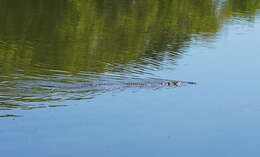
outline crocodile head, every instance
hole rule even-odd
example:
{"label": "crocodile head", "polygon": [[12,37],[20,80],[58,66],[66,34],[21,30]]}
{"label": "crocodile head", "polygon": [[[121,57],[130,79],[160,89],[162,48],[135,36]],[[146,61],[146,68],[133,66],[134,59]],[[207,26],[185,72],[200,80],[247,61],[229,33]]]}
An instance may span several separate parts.
{"label": "crocodile head", "polygon": [[161,85],[170,86],[179,86],[187,84],[194,85],[198,84],[195,82],[189,82],[175,81],[167,81],[165,82]]}

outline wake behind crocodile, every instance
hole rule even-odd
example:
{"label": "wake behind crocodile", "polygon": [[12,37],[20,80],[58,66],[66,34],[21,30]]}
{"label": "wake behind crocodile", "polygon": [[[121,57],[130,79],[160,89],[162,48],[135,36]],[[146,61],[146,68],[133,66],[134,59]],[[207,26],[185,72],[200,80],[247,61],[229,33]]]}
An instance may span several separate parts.
{"label": "wake behind crocodile", "polygon": [[[196,85],[196,82],[180,81],[171,80],[153,79],[137,79],[115,80],[100,81],[96,80],[76,81],[52,81],[45,79],[47,80],[18,81],[20,80],[8,81],[4,81],[0,82],[0,93],[1,97],[0,104],[0,109],[19,108],[26,109],[39,108],[49,106],[51,102],[54,103],[58,101],[61,102],[65,100],[90,100],[94,98],[98,95],[103,94],[107,92],[116,92],[126,90],[137,92],[143,89],[158,90],[156,89],[174,88],[191,85]],[[7,105],[1,105],[1,103],[5,104]]]}

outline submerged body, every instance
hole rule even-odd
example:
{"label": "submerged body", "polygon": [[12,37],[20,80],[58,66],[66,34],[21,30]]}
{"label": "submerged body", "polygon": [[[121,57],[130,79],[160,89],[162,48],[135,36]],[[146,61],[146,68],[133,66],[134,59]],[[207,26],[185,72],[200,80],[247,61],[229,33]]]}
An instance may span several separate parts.
{"label": "submerged body", "polygon": [[170,86],[168,87],[172,86],[177,87],[175,86],[189,85],[187,84],[193,85],[197,84],[195,82],[191,82],[177,81],[172,81],[168,80],[170,81],[154,82],[135,82],[123,83],[123,85],[132,86],[138,86],[143,87],[141,86],[145,87],[148,86],[146,87],[153,86],[167,86],[165,87]]}
{"label": "submerged body", "polygon": [[[178,87],[188,85],[195,85],[198,83],[194,82],[179,81],[171,80],[152,80],[148,81],[142,81],[118,82],[106,83],[108,82],[92,83],[88,83],[84,84],[79,87],[75,87],[77,88],[86,89],[118,89],[137,88],[156,88]],[[73,88],[72,86],[71,90]]]}

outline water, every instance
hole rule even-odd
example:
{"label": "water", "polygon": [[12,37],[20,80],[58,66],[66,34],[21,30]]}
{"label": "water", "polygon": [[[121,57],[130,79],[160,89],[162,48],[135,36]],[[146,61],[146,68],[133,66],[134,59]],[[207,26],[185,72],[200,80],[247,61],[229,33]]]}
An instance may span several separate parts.
{"label": "water", "polygon": [[[151,157],[168,156],[242,156],[258,157],[260,153],[258,149],[260,139],[258,122],[260,118],[260,98],[259,47],[260,23],[260,0],[168,0],[162,1],[156,0],[126,1],[76,0],[37,0],[16,1],[0,0],[0,148],[1,156],[21,157],[36,156],[109,156],[118,157],[147,156]],[[163,81],[167,80],[192,81],[198,84],[177,87],[149,88],[138,87],[136,88],[120,87],[120,83],[130,82]],[[85,86],[98,83],[108,84],[104,87]],[[116,88],[108,85],[116,84]]]}

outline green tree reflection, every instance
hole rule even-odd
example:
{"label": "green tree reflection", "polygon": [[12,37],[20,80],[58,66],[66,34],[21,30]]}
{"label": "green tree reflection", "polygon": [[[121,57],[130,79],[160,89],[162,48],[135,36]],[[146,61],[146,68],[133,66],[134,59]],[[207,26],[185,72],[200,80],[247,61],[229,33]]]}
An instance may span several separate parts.
{"label": "green tree reflection", "polygon": [[[57,70],[64,71],[75,74],[81,72],[100,74],[112,71],[122,73],[126,71],[129,73],[143,73],[147,72],[146,65],[155,69],[161,68],[164,60],[175,62],[178,57],[193,40],[206,40],[214,38],[217,33],[226,21],[235,17],[247,20],[253,22],[254,18],[257,14],[257,11],[260,7],[260,0],[227,0],[223,1],[217,0],[127,0],[120,1],[116,0],[105,1],[105,0],[31,0],[17,1],[9,0],[0,0],[0,82],[16,80],[18,74],[18,79],[27,80],[27,76],[42,77],[46,75],[51,76],[57,74]],[[0,93],[7,92],[4,86]],[[6,98],[1,101],[4,102],[9,99]]]}

